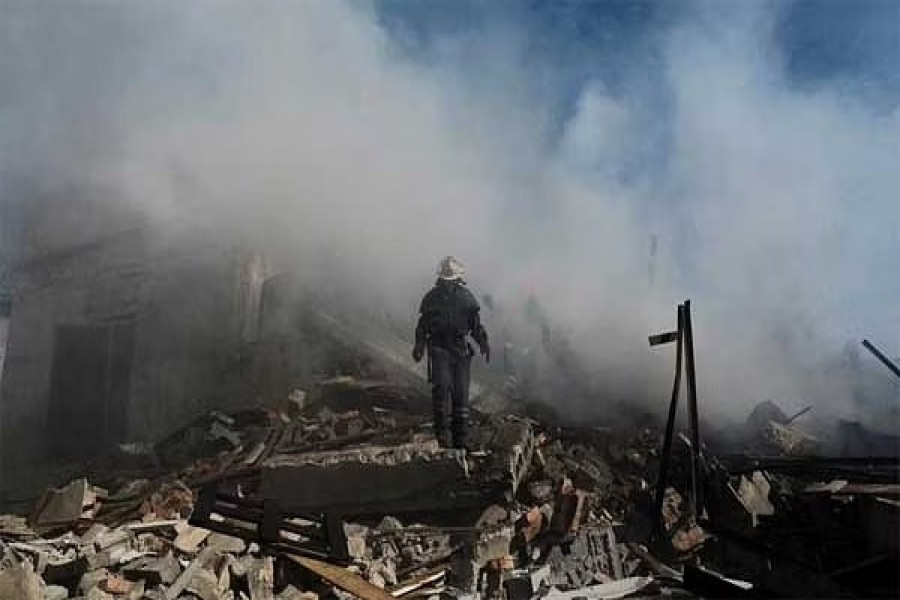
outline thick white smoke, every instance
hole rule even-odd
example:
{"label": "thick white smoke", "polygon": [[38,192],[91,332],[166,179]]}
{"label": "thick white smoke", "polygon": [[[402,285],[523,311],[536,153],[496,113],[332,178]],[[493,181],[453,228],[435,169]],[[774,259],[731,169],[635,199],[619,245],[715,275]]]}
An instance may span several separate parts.
{"label": "thick white smoke", "polygon": [[[311,1],[258,3],[5,3],[0,6],[0,175],[6,197],[80,184],[106,189],[108,200],[163,225],[188,218],[201,221],[207,230],[251,235],[314,285],[337,278],[346,290],[409,320],[440,256],[453,253],[469,265],[472,285],[517,315],[527,290],[536,291],[559,331],[567,332],[598,397],[665,399],[671,361],[665,353],[647,349],[646,335],[672,327],[676,302],[693,298],[703,392],[709,411],[743,414],[760,398],[783,399],[789,408],[812,400],[841,415],[856,411],[848,386],[836,386],[816,369],[847,341],[871,334],[891,351],[900,348],[896,286],[889,280],[900,229],[898,154],[900,112],[877,113],[831,89],[800,91],[789,86],[773,38],[775,12],[759,6],[730,17],[705,12],[657,34],[664,37],[665,89],[646,88],[644,100],[669,98],[669,112],[648,109],[660,103],[611,94],[598,82],[586,82],[572,115],[550,141],[555,104],[520,58],[520,33],[513,27],[482,32],[473,63],[405,55],[368,4]],[[652,164],[639,164],[662,130],[670,141]],[[334,272],[319,272],[321,253],[331,253]],[[447,55],[459,58],[450,39]],[[659,251],[649,256],[654,235]]]}

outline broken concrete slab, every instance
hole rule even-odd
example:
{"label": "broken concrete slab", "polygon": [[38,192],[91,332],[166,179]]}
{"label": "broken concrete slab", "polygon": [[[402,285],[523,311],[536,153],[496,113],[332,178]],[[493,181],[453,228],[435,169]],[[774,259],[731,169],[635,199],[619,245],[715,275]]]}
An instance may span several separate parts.
{"label": "broken concrete slab", "polygon": [[435,490],[457,484],[469,475],[464,450],[438,448],[435,444],[407,444],[396,446],[375,446],[346,450],[275,456],[263,464],[260,488],[260,495],[277,502],[286,509],[303,510],[341,506],[363,506],[369,503],[386,503],[393,500],[413,498],[419,495],[433,494]]}
{"label": "broken concrete slab", "polygon": [[38,527],[49,527],[70,525],[81,519],[86,506],[93,504],[95,497],[92,493],[87,479],[81,478],[70,483],[64,487],[47,490],[36,506],[30,520],[32,525]]}
{"label": "broken concrete slab", "polygon": [[207,529],[184,524],[181,528],[177,536],[172,545],[181,552],[185,554],[192,555],[196,554],[203,543],[212,533]]}
{"label": "broken concrete slab", "polygon": [[223,554],[242,554],[246,549],[247,545],[245,541],[239,538],[216,532],[212,532],[206,539],[206,547],[212,548],[216,553]]}

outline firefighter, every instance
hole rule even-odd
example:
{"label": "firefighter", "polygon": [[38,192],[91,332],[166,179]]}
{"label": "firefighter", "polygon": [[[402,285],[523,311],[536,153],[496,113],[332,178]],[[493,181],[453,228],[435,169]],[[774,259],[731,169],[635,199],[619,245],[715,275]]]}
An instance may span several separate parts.
{"label": "firefighter", "polygon": [[437,280],[434,286],[422,299],[419,317],[415,333],[414,360],[418,363],[428,350],[428,374],[432,389],[435,434],[441,445],[446,447],[465,448],[467,440],[468,400],[471,357],[475,354],[467,336],[475,341],[487,363],[491,359],[487,334],[480,320],[480,308],[476,299],[466,286],[464,279],[465,271],[463,265],[453,257],[448,256],[441,261],[437,270]]}

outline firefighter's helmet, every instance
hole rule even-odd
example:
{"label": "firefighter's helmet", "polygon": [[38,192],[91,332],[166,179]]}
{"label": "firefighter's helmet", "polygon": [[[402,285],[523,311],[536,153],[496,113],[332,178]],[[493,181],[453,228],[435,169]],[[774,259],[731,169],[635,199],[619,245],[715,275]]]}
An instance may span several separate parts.
{"label": "firefighter's helmet", "polygon": [[440,262],[437,269],[437,276],[441,279],[451,281],[458,281],[463,279],[465,275],[465,267],[457,260],[453,256],[448,256],[443,259]]}

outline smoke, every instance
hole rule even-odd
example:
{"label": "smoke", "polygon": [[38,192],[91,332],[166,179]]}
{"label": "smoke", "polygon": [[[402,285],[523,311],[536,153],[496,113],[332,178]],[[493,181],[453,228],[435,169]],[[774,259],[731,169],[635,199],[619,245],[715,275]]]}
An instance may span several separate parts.
{"label": "smoke", "polygon": [[[452,253],[469,266],[472,287],[495,298],[497,311],[485,311],[487,324],[523,323],[522,301],[534,291],[549,316],[556,339],[567,339],[584,381],[583,397],[556,399],[588,412],[592,398],[662,401],[668,393],[670,353],[647,349],[646,336],[673,327],[676,302],[693,298],[702,392],[711,413],[746,414],[750,404],[770,396],[791,408],[812,401],[831,414],[853,414],[852,385],[824,370],[848,342],[870,334],[891,350],[900,350],[896,279],[890,276],[900,230],[899,113],[839,85],[797,86],[778,32],[790,5],[736,4],[700,4],[642,28],[640,42],[566,65],[535,57],[533,30],[484,6],[484,22],[419,38],[411,23],[386,18],[397,6],[334,2],[201,3],[3,3],[0,9],[0,187],[7,200],[28,190],[103,189],[104,200],[127,215],[164,226],[183,221],[202,223],[207,234],[250,236],[311,286],[336,284],[357,300],[411,321],[439,257]],[[74,210],[70,229],[85,232],[84,211]]]}

